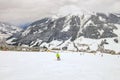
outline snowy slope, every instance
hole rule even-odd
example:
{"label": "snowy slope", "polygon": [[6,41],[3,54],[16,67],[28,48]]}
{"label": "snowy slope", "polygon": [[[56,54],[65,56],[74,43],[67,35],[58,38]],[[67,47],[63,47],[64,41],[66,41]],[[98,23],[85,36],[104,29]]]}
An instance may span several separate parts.
{"label": "snowy slope", "polygon": [[95,55],[91,54],[76,53],[66,52],[60,52],[61,57],[61,61],[56,61],[55,53],[50,53],[42,52],[44,53],[38,52],[0,52],[0,80],[119,80],[120,78],[120,56],[116,55],[111,55],[103,54],[103,58],[100,53]]}

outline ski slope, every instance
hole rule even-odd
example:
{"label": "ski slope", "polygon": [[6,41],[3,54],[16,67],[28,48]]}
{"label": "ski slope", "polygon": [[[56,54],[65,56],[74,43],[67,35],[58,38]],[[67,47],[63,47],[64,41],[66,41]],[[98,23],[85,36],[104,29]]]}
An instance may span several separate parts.
{"label": "ski slope", "polygon": [[95,55],[94,54],[70,52],[60,52],[61,57],[61,61],[57,61],[56,58],[55,53],[49,52],[17,52],[9,51],[3,52],[5,51],[0,51],[0,80],[120,80],[120,56],[118,55],[111,55],[105,54],[104,53],[102,57],[100,52]]}

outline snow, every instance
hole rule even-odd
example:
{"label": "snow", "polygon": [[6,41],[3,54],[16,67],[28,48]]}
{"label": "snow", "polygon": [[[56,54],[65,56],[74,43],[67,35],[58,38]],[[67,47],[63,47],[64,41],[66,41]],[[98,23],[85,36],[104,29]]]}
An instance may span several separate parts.
{"label": "snow", "polygon": [[101,42],[101,40],[94,39],[90,39],[82,37],[81,37],[75,40],[76,45],[77,43],[82,44],[87,44],[90,48],[90,50],[95,50],[95,52],[98,48],[98,46]]}
{"label": "snow", "polygon": [[42,40],[37,39],[36,42],[34,41],[31,42],[32,45],[29,47],[32,47],[38,44],[41,44]]}
{"label": "snow", "polygon": [[[113,39],[111,38],[107,38],[107,42],[110,44],[104,46],[105,49],[108,49],[113,50],[117,52],[120,52],[120,44],[115,42],[114,39],[114,37]],[[119,40],[119,39],[118,38],[118,40]]]}
{"label": "snow", "polygon": [[30,31],[29,27],[28,29],[23,32],[22,35],[22,36],[26,36]]}
{"label": "snow", "polygon": [[9,24],[0,22],[0,30],[7,33],[7,34],[12,35],[14,33],[21,31],[22,29],[16,26],[10,25]]}
{"label": "snow", "polygon": [[[109,43],[104,45],[104,49],[114,50],[116,53],[120,52],[120,48],[119,50],[120,46],[120,43],[119,45],[120,39],[120,38],[117,37],[113,38],[107,38],[96,40],[98,39],[90,39],[82,37],[79,38],[74,41],[76,44],[87,44],[90,48],[90,50],[95,50],[95,52],[98,48],[98,45],[100,45],[102,40],[106,39],[106,42]],[[114,40],[114,39],[118,39],[119,42],[117,44]],[[79,47],[80,49],[80,46]]]}
{"label": "snow", "polygon": [[17,38],[12,38],[6,41],[7,44],[14,44],[16,42],[11,42]]}
{"label": "snow", "polygon": [[43,47],[46,46],[44,47],[48,47],[48,44],[45,42],[43,43],[39,46]]}
{"label": "snow", "polygon": [[1,34],[0,32],[0,39],[4,39],[10,37],[12,35],[6,34]]}
{"label": "snow", "polygon": [[101,36],[103,34],[104,30],[98,30]]}
{"label": "snow", "polygon": [[92,20],[90,20],[84,25],[84,29],[85,28],[91,24],[95,26],[97,25],[95,24],[94,23]]}
{"label": "snow", "polygon": [[[87,50],[88,48],[92,51],[97,51],[98,50],[98,46],[100,45],[102,41],[106,39],[106,42],[109,44],[104,44],[104,49],[107,49],[115,51],[117,53],[119,53],[120,51],[119,47],[120,49],[120,43],[119,45],[120,39],[120,38],[116,37],[114,38],[110,38],[96,39],[92,39],[81,37],[79,38],[77,38],[74,42],[78,49],[81,50]],[[40,45],[41,47],[45,46],[49,49],[51,50],[51,49],[55,48],[62,49],[63,47],[67,47],[67,50],[70,51],[76,51],[77,50],[74,45],[73,42],[70,41],[71,38],[65,41],[66,42],[55,40],[54,40],[48,44],[48,43],[45,42]],[[114,39],[118,39],[118,43],[115,42]]]}
{"label": "snow", "polygon": [[71,38],[67,40],[59,47],[63,48],[61,47],[67,47],[67,50],[70,51],[76,51],[76,49],[73,44],[74,43],[70,41]]}
{"label": "snow", "polygon": [[30,47],[27,45],[23,44],[20,46],[25,47]]}
{"label": "snow", "polygon": [[62,43],[62,41],[55,40],[49,43],[49,48],[51,49],[56,47]]}
{"label": "snow", "polygon": [[13,52],[7,51],[9,52],[0,51],[0,80],[120,80],[120,56],[118,55],[110,55],[104,54],[103,57],[99,53],[95,55],[86,53],[87,54],[80,53],[64,52],[60,52],[61,57],[61,61],[57,61],[55,55],[55,53],[49,52]]}
{"label": "snow", "polygon": [[64,28],[63,29],[61,32],[64,32],[69,30],[70,29],[70,25],[68,25]]}
{"label": "snow", "polygon": [[115,25],[117,28],[117,30],[114,30],[114,33],[118,35],[120,35],[120,25],[116,24]]}
{"label": "snow", "polygon": [[68,42],[69,46],[68,44],[68,49],[66,50],[71,51],[77,51],[77,50],[74,46],[72,42]]}
{"label": "snow", "polygon": [[106,22],[105,21],[107,20],[105,19],[100,16],[99,17],[100,21]]}
{"label": "snow", "polygon": [[71,15],[70,15],[66,18],[64,26],[62,27],[64,27],[62,31],[61,29],[61,32],[68,31],[70,28],[70,18],[73,16]]}

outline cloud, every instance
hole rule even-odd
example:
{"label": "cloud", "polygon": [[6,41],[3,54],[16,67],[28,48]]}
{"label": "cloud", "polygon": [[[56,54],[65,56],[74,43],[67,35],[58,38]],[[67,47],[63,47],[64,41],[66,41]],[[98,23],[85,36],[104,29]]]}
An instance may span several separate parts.
{"label": "cloud", "polygon": [[[120,3],[120,0],[0,0],[0,21],[11,22],[9,23],[18,24],[25,23],[33,21],[44,17],[53,15],[59,12],[60,10],[58,9],[64,8],[62,7],[67,6],[69,8],[68,6],[74,6],[78,7],[76,9],[78,8],[83,9],[90,11],[101,12],[118,12],[120,11],[119,7]],[[70,8],[69,10],[70,12],[70,9],[74,11],[74,10]]]}

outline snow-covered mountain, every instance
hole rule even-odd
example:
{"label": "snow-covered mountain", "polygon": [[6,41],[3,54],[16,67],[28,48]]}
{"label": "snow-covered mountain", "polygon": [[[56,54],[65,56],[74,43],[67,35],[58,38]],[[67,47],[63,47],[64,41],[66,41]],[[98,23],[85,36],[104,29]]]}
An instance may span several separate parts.
{"label": "snow-covered mountain", "polygon": [[20,32],[22,29],[13,25],[7,24],[9,23],[0,22],[0,33],[1,37],[0,35],[1,39],[3,36],[3,38],[7,38],[18,32]]}
{"label": "snow-covered mountain", "polygon": [[[15,38],[15,40],[13,40],[14,36],[11,38],[15,44],[16,45],[27,45],[33,47],[33,46],[37,46],[41,47],[45,46],[51,49],[56,48],[71,50],[84,50],[83,48],[93,50],[98,50],[99,46],[104,45],[104,48],[106,45],[106,49],[111,49],[111,48],[111,46],[120,47],[120,15],[111,13],[107,14],[102,13],[82,14],[80,12],[80,16],[79,14],[71,14],[63,16],[57,16],[45,18],[42,19],[34,22],[18,37]],[[114,50],[119,51],[119,49],[116,50],[116,48],[111,50]],[[103,44],[106,43],[108,44]],[[81,47],[82,46],[82,49]]]}

